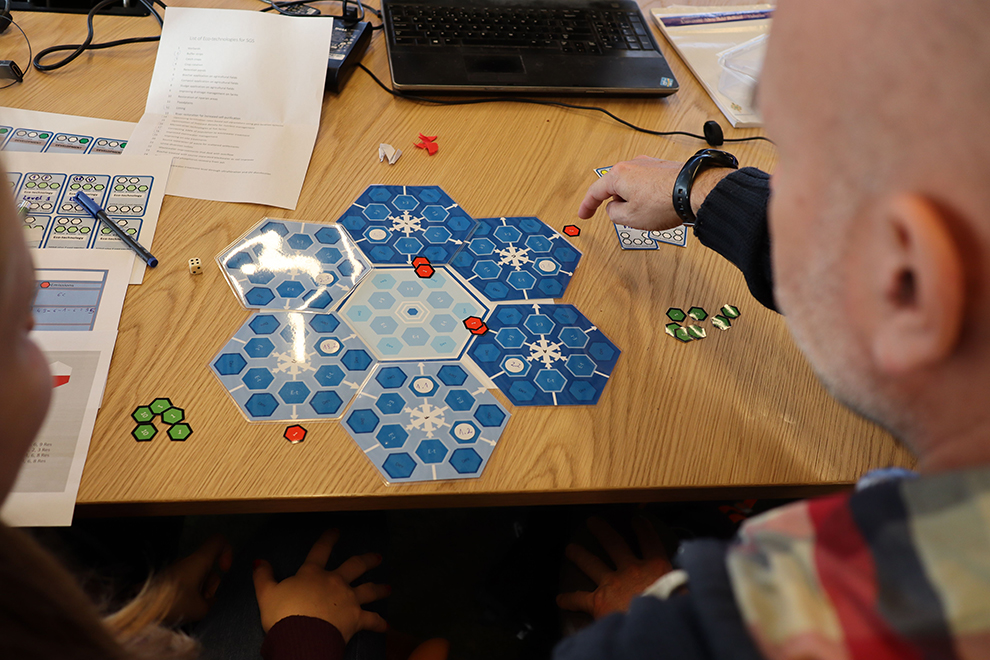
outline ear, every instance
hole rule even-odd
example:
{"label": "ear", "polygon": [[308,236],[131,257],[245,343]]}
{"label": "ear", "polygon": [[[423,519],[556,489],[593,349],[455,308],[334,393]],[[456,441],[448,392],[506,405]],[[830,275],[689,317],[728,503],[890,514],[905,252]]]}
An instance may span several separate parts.
{"label": "ear", "polygon": [[903,375],[935,365],[952,354],[959,340],[965,306],[965,280],[962,254],[951,230],[951,219],[945,211],[926,198],[915,194],[904,194],[888,198],[881,203],[874,218],[876,231],[869,233],[873,244],[868,250],[872,258],[866,274],[870,280],[862,290],[867,298],[858,302],[869,305],[855,313],[871,315],[869,347],[876,368],[883,374],[894,376]]}

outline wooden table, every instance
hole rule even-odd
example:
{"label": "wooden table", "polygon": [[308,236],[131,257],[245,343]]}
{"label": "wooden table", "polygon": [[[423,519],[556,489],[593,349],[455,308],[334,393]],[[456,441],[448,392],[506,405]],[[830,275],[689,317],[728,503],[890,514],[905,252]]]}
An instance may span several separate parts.
{"label": "wooden table", "polygon": [[[530,105],[426,106],[388,96],[358,70],[339,95],[327,94],[312,160],[296,211],[166,196],[153,249],[163,265],[146,273],[143,285],[131,287],[124,306],[115,355],[78,497],[78,512],[83,515],[150,514],[604,502],[747,496],[799,496],[846,486],[871,467],[912,464],[912,459],[888,434],[849,413],[827,395],[792,342],[781,317],[758,306],[735,269],[691,237],[686,248],[666,246],[658,251],[619,251],[612,226],[601,211],[573,242],[585,255],[562,300],[576,305],[624,351],[597,406],[518,408],[496,393],[513,415],[481,479],[386,486],[339,423],[309,424],[309,437],[297,446],[282,440],[285,423],[248,424],[208,369],[209,360],[247,318],[212,258],[263,216],[331,222],[370,184],[438,184],[474,217],[535,215],[557,229],[575,222],[577,205],[595,176],[592,169],[643,154],[682,161],[703,145],[689,138],[664,139],[634,132],[594,113]],[[129,121],[142,115],[158,44],[151,43],[87,53],[65,68],[47,75],[30,71],[24,83],[1,92],[0,105]],[[641,126],[699,131],[704,120],[723,117],[667,43],[657,35],[682,89],[669,99],[595,99],[596,103]],[[164,394],[185,409],[196,433],[186,442],[137,443],[130,437],[132,409]],[[704,341],[682,344],[664,334],[665,310],[697,304],[711,310],[727,302],[739,305],[743,316],[728,332],[712,331]],[[76,42],[86,35],[84,16],[16,13],[36,51],[53,44]],[[153,19],[98,17],[98,40],[157,33]],[[731,147],[743,164],[773,170],[774,146],[758,141]],[[385,80],[389,74],[380,32],[362,61]],[[439,135],[440,152],[432,158],[412,146],[418,132]],[[389,142],[406,152],[394,167],[378,163],[378,143]],[[262,5],[248,0],[210,0],[209,5],[254,10]],[[204,260],[205,274],[191,277],[185,264],[193,256]],[[27,55],[12,53],[20,37],[4,36],[8,54],[22,63]],[[732,137],[758,133],[727,130]]]}

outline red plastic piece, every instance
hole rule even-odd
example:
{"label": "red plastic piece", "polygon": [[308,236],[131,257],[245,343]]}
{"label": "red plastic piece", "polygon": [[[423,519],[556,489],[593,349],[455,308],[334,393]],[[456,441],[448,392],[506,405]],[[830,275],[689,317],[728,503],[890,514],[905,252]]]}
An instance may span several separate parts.
{"label": "red plastic piece", "polygon": [[429,259],[425,257],[416,257],[412,262],[413,267],[419,267],[425,265],[430,265],[431,263]]}
{"label": "red plastic piece", "polygon": [[482,335],[488,332],[488,327],[479,317],[471,316],[463,320],[465,326],[473,335]]}
{"label": "red plastic piece", "polygon": [[579,236],[581,232],[580,228],[574,225],[567,225],[563,227],[563,233],[568,236],[574,237]]}
{"label": "red plastic piece", "polygon": [[284,433],[284,436],[290,443],[295,444],[302,442],[305,438],[307,434],[307,430],[303,427],[299,425],[292,425],[287,427]]}
{"label": "red plastic piece", "polygon": [[424,264],[415,268],[415,271],[418,277],[423,278],[431,278],[435,272],[434,268],[428,264]]}
{"label": "red plastic piece", "polygon": [[419,137],[422,141],[414,145],[418,148],[427,150],[428,154],[432,156],[437,152],[439,147],[435,142],[438,136],[425,136],[420,132]]}

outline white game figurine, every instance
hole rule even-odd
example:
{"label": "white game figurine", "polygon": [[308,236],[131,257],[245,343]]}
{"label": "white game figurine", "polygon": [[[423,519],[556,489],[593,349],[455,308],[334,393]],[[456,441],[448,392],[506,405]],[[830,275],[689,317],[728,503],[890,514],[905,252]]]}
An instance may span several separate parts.
{"label": "white game figurine", "polygon": [[202,274],[202,269],[201,260],[198,258],[192,258],[188,260],[188,265],[190,273],[194,275]]}
{"label": "white game figurine", "polygon": [[390,165],[394,165],[402,153],[401,150],[396,149],[391,145],[382,142],[379,147],[379,161],[381,162],[387,159]]}

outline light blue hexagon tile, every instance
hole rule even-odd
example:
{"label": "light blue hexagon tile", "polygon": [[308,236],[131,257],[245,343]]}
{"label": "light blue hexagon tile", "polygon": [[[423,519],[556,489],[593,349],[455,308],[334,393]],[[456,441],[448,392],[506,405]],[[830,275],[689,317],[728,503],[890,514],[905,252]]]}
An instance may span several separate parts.
{"label": "light blue hexagon tile", "polygon": [[345,229],[337,226],[266,218],[220,254],[217,261],[236,295],[243,305],[250,309],[270,309],[321,312],[330,311],[370,272],[371,266]]}
{"label": "light blue hexagon tile", "polygon": [[466,239],[470,237],[477,223],[453,199],[437,186],[399,186],[371,185],[337,221],[351,233],[358,245],[375,265],[408,264],[417,256],[427,257],[433,265],[447,264]]}
{"label": "light blue hexagon tile", "polygon": [[381,363],[373,376],[361,390],[342,422],[346,430],[388,483],[395,483],[480,477],[505,427],[510,415],[494,396],[461,366],[455,362],[433,362],[429,363]]}
{"label": "light blue hexagon tile", "polygon": [[365,341],[380,360],[455,360],[462,355],[472,335],[463,323],[471,315],[483,319],[489,309],[443,266],[435,266],[431,278],[421,278],[411,267],[376,267],[369,278],[362,282],[342,306],[339,312]]}
{"label": "light blue hexagon tile", "polygon": [[320,420],[339,419],[360,388],[370,376],[377,361],[354,331],[336,315],[293,312],[261,312],[252,315],[211,361],[211,369],[249,421]]}
{"label": "light blue hexagon tile", "polygon": [[488,332],[473,339],[466,354],[496,385],[514,405],[592,405],[597,403],[607,383],[621,351],[588,319],[571,304],[498,304],[486,320]]}
{"label": "light blue hexagon tile", "polygon": [[553,299],[562,297],[582,254],[559,233],[535,217],[479,218],[478,226],[469,241],[457,252],[451,263],[458,275],[468,282],[486,298],[493,302],[534,299]]}

